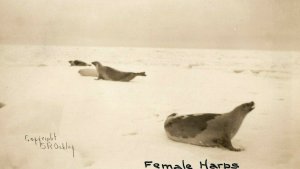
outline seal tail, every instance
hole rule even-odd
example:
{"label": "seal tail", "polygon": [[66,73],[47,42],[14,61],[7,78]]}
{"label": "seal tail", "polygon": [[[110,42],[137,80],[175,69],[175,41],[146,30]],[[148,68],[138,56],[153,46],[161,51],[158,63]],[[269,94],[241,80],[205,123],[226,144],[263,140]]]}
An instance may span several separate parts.
{"label": "seal tail", "polygon": [[140,72],[138,73],[134,73],[138,76],[146,76],[146,73],[144,72]]}

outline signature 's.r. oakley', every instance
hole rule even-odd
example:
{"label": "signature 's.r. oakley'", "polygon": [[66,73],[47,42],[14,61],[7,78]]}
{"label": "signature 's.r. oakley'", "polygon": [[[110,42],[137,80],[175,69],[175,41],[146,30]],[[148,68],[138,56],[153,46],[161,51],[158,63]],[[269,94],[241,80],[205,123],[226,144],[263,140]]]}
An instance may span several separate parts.
{"label": "signature 's.r. oakley'", "polygon": [[75,149],[73,145],[69,144],[67,143],[69,142],[59,142],[57,141],[57,137],[55,133],[50,133],[49,136],[33,136],[25,135],[25,141],[30,142],[34,142],[36,146],[37,146],[42,149],[51,150],[72,150],[73,157],[73,159],[75,155],[74,153]]}

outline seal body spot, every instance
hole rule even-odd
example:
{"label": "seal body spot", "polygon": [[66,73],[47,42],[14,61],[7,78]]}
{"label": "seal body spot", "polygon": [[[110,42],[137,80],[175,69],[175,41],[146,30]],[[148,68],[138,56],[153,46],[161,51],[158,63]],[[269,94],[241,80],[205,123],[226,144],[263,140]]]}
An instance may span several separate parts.
{"label": "seal body spot", "polygon": [[96,62],[92,62],[92,63],[96,68],[98,75],[98,79],[109,80],[116,81],[120,81],[127,82],[133,79],[137,76],[146,76],[145,72],[141,72],[137,73],[133,72],[126,72],[120,71],[118,70],[107,66],[103,66],[100,62],[94,61]]}
{"label": "seal body spot", "polygon": [[201,114],[191,114],[184,116],[168,116],[164,124],[164,126],[167,136],[171,139],[175,141],[197,145],[213,147],[217,146],[221,146],[233,151],[237,151],[241,150],[233,147],[230,140],[234,137],[241,125],[244,118],[248,113],[254,109],[254,102],[242,104],[230,112],[222,114],[207,113]]}
{"label": "seal body spot", "polygon": [[71,66],[91,66],[91,65],[84,62],[80,60],[70,60],[69,62]]}

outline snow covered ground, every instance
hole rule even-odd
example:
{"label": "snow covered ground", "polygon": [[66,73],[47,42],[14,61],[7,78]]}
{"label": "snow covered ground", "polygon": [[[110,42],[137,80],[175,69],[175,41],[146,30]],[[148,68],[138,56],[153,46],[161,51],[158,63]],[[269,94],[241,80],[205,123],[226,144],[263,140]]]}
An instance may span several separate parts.
{"label": "snow covered ground", "polygon": [[[217,50],[136,48],[65,47],[53,46],[17,46],[1,45],[0,50],[0,101],[6,105],[0,109],[0,166],[4,169],[42,169],[46,168],[57,169],[77,168],[96,169],[140,169],[145,168],[144,161],[151,161],[163,164],[179,165],[183,160],[194,168],[199,168],[199,162],[206,159],[211,163],[238,163],[241,169],[251,169],[255,168],[274,169],[293,168],[300,166],[299,152],[300,130],[299,98],[300,94],[300,52],[293,51]],[[230,111],[235,107],[248,101],[255,101],[256,107],[245,119],[239,131],[233,139],[233,146],[246,149],[241,152],[233,152],[218,148],[208,148],[179,143],[169,140],[164,133],[163,124],[166,116],[175,112],[180,114],[201,113],[225,113]],[[138,77],[129,83],[106,81],[101,80],[96,81],[94,77],[83,77],[78,74],[78,70],[85,67],[70,67],[67,60],[78,59],[88,62],[97,61],[124,71],[145,71],[148,77]],[[42,149],[39,145],[24,139],[28,137],[48,136],[55,132],[58,143],[65,142],[74,146],[74,157],[71,149],[66,150]]]}

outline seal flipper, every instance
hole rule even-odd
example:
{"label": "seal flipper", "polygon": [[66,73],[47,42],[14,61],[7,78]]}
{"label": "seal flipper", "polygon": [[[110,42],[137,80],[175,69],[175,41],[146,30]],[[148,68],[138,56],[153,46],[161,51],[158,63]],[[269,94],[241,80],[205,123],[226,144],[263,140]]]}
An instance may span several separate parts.
{"label": "seal flipper", "polygon": [[97,79],[94,80],[101,80],[99,79],[104,80],[103,76],[101,75],[99,75]]}
{"label": "seal flipper", "polygon": [[239,152],[237,151],[242,151],[242,149],[236,148],[233,147],[231,140],[228,136],[226,136],[221,140],[216,140],[216,144],[217,143],[225,148],[229,149],[231,151],[235,151]]}
{"label": "seal flipper", "polygon": [[138,73],[134,73],[138,76],[146,76],[146,73],[144,72],[140,72]]}

